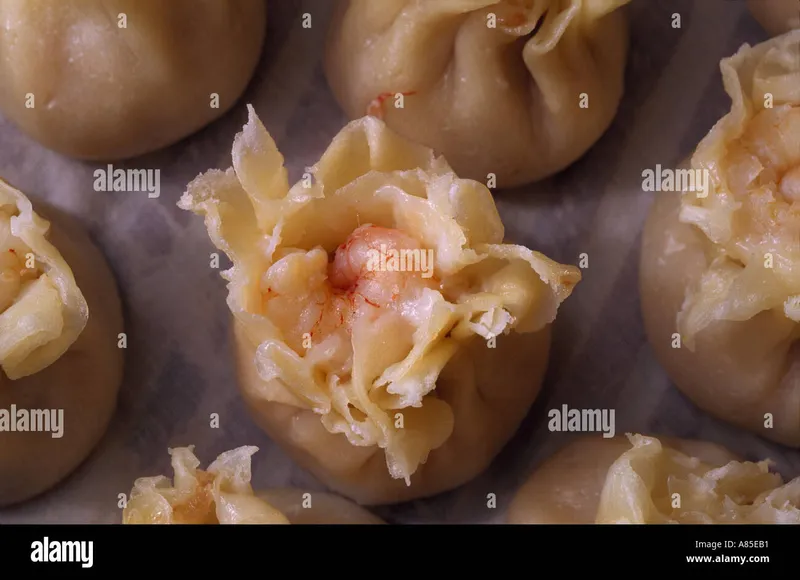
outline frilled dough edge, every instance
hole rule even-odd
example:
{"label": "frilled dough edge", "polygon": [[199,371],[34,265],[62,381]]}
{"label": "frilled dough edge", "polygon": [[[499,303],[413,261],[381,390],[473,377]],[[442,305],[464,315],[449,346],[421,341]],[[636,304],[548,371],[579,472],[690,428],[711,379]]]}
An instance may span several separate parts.
{"label": "frilled dough edge", "polygon": [[35,213],[30,202],[24,194],[0,179],[0,219],[9,219],[8,238],[3,241],[2,251],[11,251],[12,247],[26,247],[26,256],[16,256],[26,265],[31,255],[39,276],[22,289],[9,307],[0,314],[0,365],[7,376],[13,380],[33,374],[49,366],[62,356],[76,340],[85,327],[89,314],[87,303],[77,285],[70,267],[46,237],[50,224]]}

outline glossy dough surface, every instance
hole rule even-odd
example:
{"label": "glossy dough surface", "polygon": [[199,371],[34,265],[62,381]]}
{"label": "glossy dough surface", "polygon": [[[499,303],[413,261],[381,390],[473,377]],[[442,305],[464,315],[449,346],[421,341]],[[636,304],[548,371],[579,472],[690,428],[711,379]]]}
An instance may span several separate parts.
{"label": "glossy dough surface", "polygon": [[509,522],[518,523],[800,523],[800,477],[785,484],[779,475],[769,472],[769,462],[741,462],[726,449],[711,443],[634,435],[609,439],[585,437],[572,442],[545,462],[520,489],[509,510]]}
{"label": "glossy dough surface", "polygon": [[[564,168],[584,154],[610,125],[622,94],[628,42],[627,22],[621,8],[629,0],[436,0],[425,2],[410,0],[344,0],[332,22],[326,57],[326,75],[336,98],[351,120],[369,113],[381,115],[393,130],[444,155],[459,176],[487,183],[488,175],[495,174],[498,187],[514,186],[538,180]],[[394,97],[405,93],[401,109]]]}
{"label": "glossy dough surface", "polygon": [[780,35],[790,30],[800,28],[800,7],[797,0],[748,0],[748,6],[753,16],[764,28],[769,33],[774,36]]}
{"label": "glossy dough surface", "polygon": [[[548,355],[548,326],[580,277],[579,269],[559,264],[526,248],[503,243],[504,229],[489,191],[479,183],[458,179],[444,160],[426,148],[405,141],[372,116],[351,123],[339,133],[309,176],[290,189],[282,157],[251,107],[249,122],[234,141],[232,170],[207,172],[190,184],[179,205],[204,216],[212,241],[232,258],[233,268],[223,274],[229,282],[228,304],[234,314],[240,386],[257,422],[304,466],[337,491],[362,503],[388,503],[432,494],[459,485],[482,471],[514,432],[538,392]],[[371,255],[389,256],[389,250],[422,252],[430,258],[427,271],[419,270],[421,263],[370,264]]]}
{"label": "glossy dough surface", "polygon": [[[733,101],[731,113],[722,119],[701,143],[690,161],[692,169],[708,171],[710,187],[707,197],[699,197],[696,192],[658,193],[643,234],[640,274],[642,308],[647,334],[657,356],[677,386],[701,408],[725,420],[790,446],[800,446],[800,323],[800,176],[800,72],[796,55],[800,47],[800,32],[793,32],[751,48],[747,45],[721,65],[725,86]],[[681,336],[681,348],[673,348],[675,333]],[[767,98],[773,99],[773,108],[763,108]]]}
{"label": "glossy dough surface", "polygon": [[[47,148],[81,159],[110,160],[131,157],[164,147],[198,130],[228,110],[243,91],[258,61],[265,31],[264,0],[84,0],[75,3],[56,0],[2,0],[0,10],[0,111]],[[211,94],[219,94],[219,108],[212,107]],[[34,96],[33,108],[26,107],[29,93]],[[125,27],[120,27],[120,14],[126,15]]]}
{"label": "glossy dough surface", "polygon": [[123,513],[123,524],[384,524],[382,520],[349,501],[331,494],[286,488],[255,492],[251,485],[251,457],[259,448],[246,446],[222,453],[206,470],[199,469],[200,464],[191,447],[169,449],[174,475],[173,480],[163,476],[138,478]]}
{"label": "glossy dough surface", "polygon": [[0,410],[63,410],[63,437],[53,438],[51,432],[31,431],[0,429],[0,505],[16,503],[45,491],[71,472],[91,451],[105,432],[114,410],[122,377],[123,354],[117,346],[118,334],[123,331],[122,311],[115,282],[103,256],[75,221],[53,208],[37,206],[37,211],[50,220],[46,221],[33,210],[29,200],[23,194],[0,181],[0,353]]}

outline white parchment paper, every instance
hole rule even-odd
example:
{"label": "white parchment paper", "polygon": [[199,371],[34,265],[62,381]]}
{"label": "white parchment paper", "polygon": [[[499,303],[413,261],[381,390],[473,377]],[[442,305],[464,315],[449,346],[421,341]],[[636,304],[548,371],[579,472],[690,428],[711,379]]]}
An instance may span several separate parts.
{"label": "white parchment paper", "polygon": [[[171,473],[167,448],[192,444],[204,465],[221,452],[245,444],[261,448],[254,458],[254,487],[293,486],[323,490],[314,478],[299,468],[250,421],[234,385],[225,283],[210,265],[211,245],[201,219],[175,207],[187,183],[203,170],[229,167],[231,142],[246,120],[245,103],[252,103],[285,156],[293,182],[314,163],[346,121],[328,91],[320,64],[332,1],[269,1],[267,42],[256,75],[241,101],[227,115],[193,136],[165,150],[113,166],[117,168],[161,169],[161,196],[153,200],[144,193],[101,193],[93,191],[93,170],[103,166],[75,161],[47,151],[0,117],[0,175],[35,199],[45,199],[79,217],[104,251],[115,271],[124,300],[128,341],[126,374],[117,412],[110,431],[90,458],[69,478],[41,497],[0,512],[0,523],[119,523],[118,494],[128,494],[136,477]],[[555,326],[552,358],[543,391],[523,425],[489,470],[465,486],[440,496],[375,510],[392,522],[500,522],[514,492],[535,466],[569,440],[572,435],[548,432],[547,410],[561,406],[615,409],[617,432],[647,432],[709,440],[725,445],[750,459],[772,458],[786,477],[800,475],[800,454],[729,426],[702,413],[672,386],[647,346],[640,318],[637,286],[640,233],[653,194],[642,193],[642,169],[679,163],[729,107],[719,73],[719,61],[745,43],[755,44],[767,38],[740,0],[634,0],[630,7],[632,43],[627,72],[626,93],[611,129],[583,159],[552,179],[518,190],[498,192],[496,199],[509,236],[560,261],[577,265],[581,252],[590,257],[582,282],[563,306]],[[496,493],[497,508],[487,508],[486,494]],[[302,28],[303,13],[312,14],[312,28]],[[681,14],[681,29],[672,28],[672,14]],[[211,413],[220,415],[219,429],[211,428]]]}

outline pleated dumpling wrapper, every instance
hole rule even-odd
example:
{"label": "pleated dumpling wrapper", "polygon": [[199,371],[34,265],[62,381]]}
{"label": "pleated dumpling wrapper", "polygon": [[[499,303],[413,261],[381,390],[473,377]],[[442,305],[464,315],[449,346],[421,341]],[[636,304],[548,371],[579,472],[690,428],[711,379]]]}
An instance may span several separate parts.
{"label": "pleated dumpling wrapper", "polygon": [[723,81],[733,106],[697,146],[679,192],[658,192],[644,231],[640,270],[642,308],[646,331],[658,358],[676,385],[701,408],[725,420],[788,446],[800,447],[800,323],[800,31],[795,31],[752,47],[745,45],[721,63]]}
{"label": "pleated dumpling wrapper", "polygon": [[117,343],[122,327],[122,313],[115,282],[104,258],[79,225],[66,215],[42,204],[36,206],[50,221],[40,216],[24,194],[0,179],[0,369],[0,506],[17,503],[43,492],[71,472],[88,454],[106,430],[115,406],[122,375],[122,355]]}
{"label": "pleated dumpling wrapper", "polygon": [[282,156],[251,106],[249,121],[233,143],[233,169],[209,171],[192,182],[178,205],[203,216],[212,241],[232,259],[233,267],[222,274],[229,282],[228,304],[233,314],[241,388],[257,422],[302,464],[335,490],[362,503],[389,503],[436,493],[460,485],[482,471],[515,431],[539,390],[549,351],[549,324],[580,278],[580,271],[520,246],[504,244],[504,230],[489,190],[477,182],[457,178],[443,158],[401,138],[372,116],[349,123],[335,138],[316,166],[290,190]]}
{"label": "pleated dumpling wrapper", "polygon": [[50,224],[35,213],[29,200],[19,191],[0,181],[0,313],[0,365],[8,379],[15,380],[33,374],[49,366],[65,353],[85,328],[89,313],[86,301],[77,285],[71,269],[59,252],[45,237]]}
{"label": "pleated dumpling wrapper", "polygon": [[763,27],[770,35],[779,35],[794,29],[800,28],[800,6],[796,0],[747,0],[748,7],[753,16]]}
{"label": "pleated dumpling wrapper", "polygon": [[542,179],[565,168],[584,154],[604,133],[615,116],[624,88],[624,73],[628,48],[628,25],[622,8],[631,0],[397,0],[343,0],[331,25],[325,65],[327,78],[335,97],[351,120],[367,114],[380,115],[397,133],[442,153],[459,176],[503,187],[516,186]]}
{"label": "pleated dumpling wrapper", "polygon": [[108,161],[140,155],[170,145],[210,123],[228,110],[242,94],[257,65],[265,35],[265,0],[82,0],[73,2],[58,0],[3,0],[0,4],[0,103],[1,113],[44,146],[75,158]]}
{"label": "pleated dumpling wrapper", "polygon": [[139,478],[135,483],[123,513],[123,524],[383,524],[384,522],[364,509],[342,498],[327,493],[282,489],[256,493],[251,486],[251,456],[258,451],[258,447],[244,446],[222,453],[205,471],[199,469],[200,462],[194,453],[194,446],[169,449],[174,475],[173,481],[163,476]]}
{"label": "pleated dumpling wrapper", "polygon": [[727,450],[711,443],[658,438],[639,435],[615,438],[584,437],[570,444],[546,462],[519,491],[510,508],[509,519],[512,523],[685,523],[689,524],[738,523],[800,523],[800,478],[784,483],[780,475],[769,471],[769,462],[741,462]]}

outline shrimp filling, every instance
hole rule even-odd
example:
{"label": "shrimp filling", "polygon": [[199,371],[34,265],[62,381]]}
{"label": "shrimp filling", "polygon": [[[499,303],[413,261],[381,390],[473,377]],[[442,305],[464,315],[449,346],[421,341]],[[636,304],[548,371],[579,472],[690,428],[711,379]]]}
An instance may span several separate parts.
{"label": "shrimp filling", "polygon": [[16,302],[18,298],[42,273],[38,267],[29,247],[21,240],[12,234],[10,221],[13,215],[10,207],[2,207],[0,211],[0,315]]}
{"label": "shrimp filling", "polygon": [[696,288],[691,289],[678,320],[679,329],[691,348],[694,335],[715,320],[748,320],[763,311],[780,310],[792,321],[800,321],[800,138],[800,106],[782,105],[771,109],[762,109],[748,120],[740,134],[724,143],[715,142],[703,151],[712,151],[710,164],[706,165],[715,187],[706,199],[699,199],[693,194],[684,196],[680,221],[698,226],[713,244],[710,264]]}
{"label": "shrimp filling", "polygon": [[800,138],[800,107],[786,106],[763,110],[753,117],[742,136],[729,145],[726,158],[725,171],[728,187],[739,208],[734,219],[731,239],[724,249],[732,257],[747,265],[753,259],[763,263],[765,255],[770,254],[775,258],[772,268],[791,275],[793,267],[800,259]]}
{"label": "shrimp filling", "polygon": [[411,347],[413,334],[419,314],[418,305],[424,289],[440,290],[441,285],[433,272],[433,251],[422,247],[416,239],[399,230],[371,225],[365,225],[356,229],[335,251],[331,261],[321,247],[307,252],[290,250],[269,268],[262,279],[263,308],[266,315],[284,330],[286,342],[299,355],[319,348],[326,362],[326,371],[344,377],[350,372],[352,363],[351,335],[355,324],[379,324]]}

